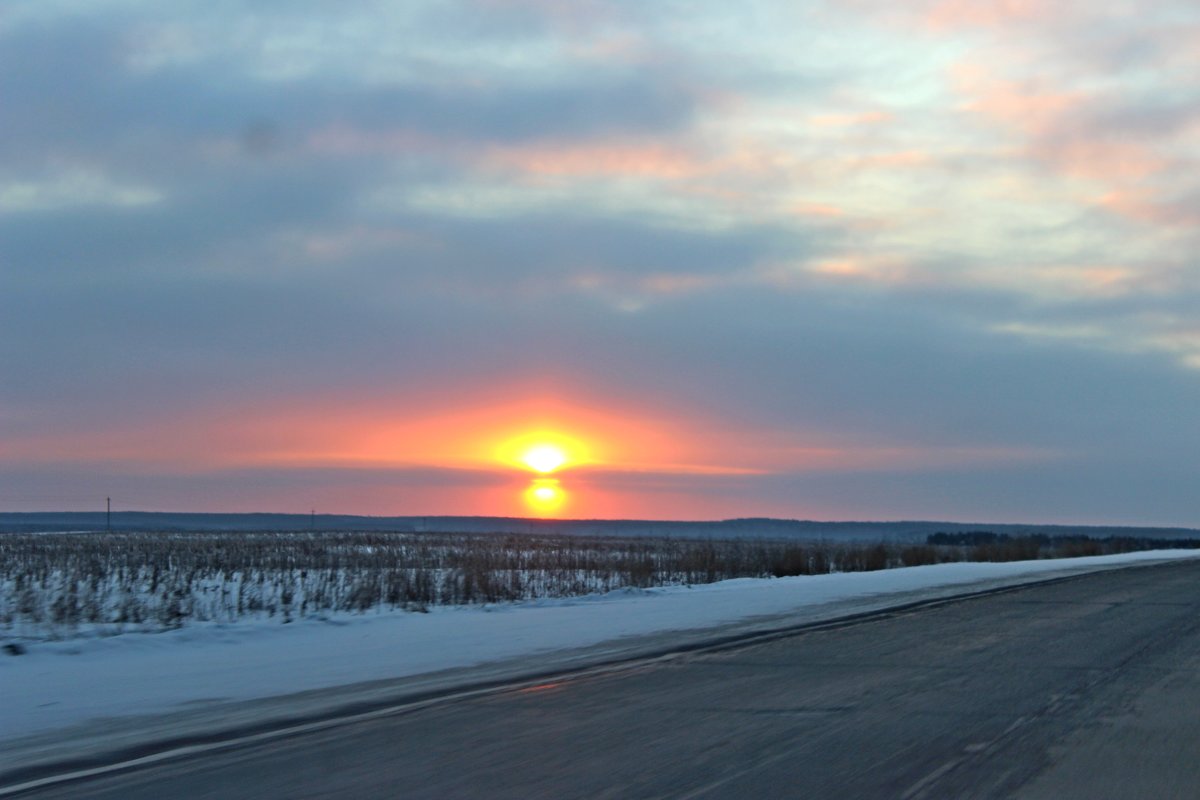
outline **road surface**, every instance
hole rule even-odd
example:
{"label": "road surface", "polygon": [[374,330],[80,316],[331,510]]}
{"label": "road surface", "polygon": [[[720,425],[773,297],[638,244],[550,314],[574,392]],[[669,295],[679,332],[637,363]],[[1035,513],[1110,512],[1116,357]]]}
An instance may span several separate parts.
{"label": "road surface", "polygon": [[48,798],[302,798],[319,797],[508,798],[767,798],[1200,798],[1200,562],[1109,571],[893,615],[720,652],[692,654],[623,671],[436,704],[410,712],[63,785],[27,795]]}

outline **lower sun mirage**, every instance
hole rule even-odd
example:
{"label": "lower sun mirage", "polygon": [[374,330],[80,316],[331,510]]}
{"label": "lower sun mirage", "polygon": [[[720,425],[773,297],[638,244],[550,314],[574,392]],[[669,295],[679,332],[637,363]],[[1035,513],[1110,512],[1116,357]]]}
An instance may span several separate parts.
{"label": "lower sun mirage", "polygon": [[558,510],[565,502],[566,494],[556,479],[538,479],[532,483],[525,493],[525,500],[528,507],[538,514],[546,514]]}

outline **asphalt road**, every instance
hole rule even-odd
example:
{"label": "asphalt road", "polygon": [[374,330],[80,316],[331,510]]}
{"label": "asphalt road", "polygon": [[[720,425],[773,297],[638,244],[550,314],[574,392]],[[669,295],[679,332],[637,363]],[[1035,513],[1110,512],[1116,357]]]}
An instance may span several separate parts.
{"label": "asphalt road", "polygon": [[929,608],[721,652],[689,655],[620,672],[434,705],[411,712],[58,787],[30,796],[61,798],[301,798],[318,797],[511,798],[790,797],[823,798],[1200,798],[1200,562],[1112,571]]}

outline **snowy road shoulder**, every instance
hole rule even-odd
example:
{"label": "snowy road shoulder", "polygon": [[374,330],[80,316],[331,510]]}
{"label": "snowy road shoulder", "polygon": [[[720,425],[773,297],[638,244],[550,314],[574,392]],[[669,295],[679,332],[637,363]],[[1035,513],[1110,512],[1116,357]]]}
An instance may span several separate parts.
{"label": "snowy road shoulder", "polygon": [[[0,656],[0,772],[15,768],[15,760],[103,729],[137,731],[139,718],[150,720],[170,712],[199,720],[236,722],[241,709],[271,707],[268,699],[307,693],[316,699],[333,688],[424,676],[463,674],[482,665],[506,663],[530,671],[583,664],[579,652],[599,660],[623,653],[635,654],[637,644],[679,632],[694,639],[712,629],[813,621],[884,608],[892,604],[1062,575],[1139,563],[1200,557],[1200,551],[1155,551],[1084,558],[1005,563],[954,563],[871,572],[770,579],[738,579],[708,585],[619,592],[575,599],[484,607],[437,608],[426,614],[401,612],[372,613],[283,624],[276,621],[239,625],[197,625],[166,633],[138,634],[38,645],[22,656]],[[275,705],[276,712],[294,710],[296,703],[289,699]]]}

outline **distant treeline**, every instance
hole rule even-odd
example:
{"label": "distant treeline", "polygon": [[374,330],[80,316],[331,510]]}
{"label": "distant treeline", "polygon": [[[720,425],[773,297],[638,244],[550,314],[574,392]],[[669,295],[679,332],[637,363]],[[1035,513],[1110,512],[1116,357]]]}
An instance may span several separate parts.
{"label": "distant treeline", "polygon": [[[250,513],[243,514],[113,511],[111,516],[98,512],[0,512],[0,534],[11,532],[69,531],[184,532],[240,532],[314,531],[476,534],[524,534],[652,538],[771,539],[873,544],[880,541],[921,545],[932,532],[995,531],[1018,537],[1035,534],[1088,536],[1098,538],[1124,537],[1169,540],[1200,537],[1200,530],[1180,527],[1077,526],[935,521],[829,521],[759,518],[746,518],[712,521],[526,519],[499,517],[427,516],[364,517],[355,515]],[[113,509],[122,503],[114,497]]]}
{"label": "distant treeline", "polygon": [[966,548],[968,561],[1000,561],[1027,560],[1048,557],[1072,557],[1101,555],[1159,549],[1200,549],[1200,538],[1158,539],[1139,537],[1094,537],[1083,535],[1060,535],[1032,534],[1016,536],[986,530],[955,532],[937,532],[927,536],[927,544],[936,547]]}

